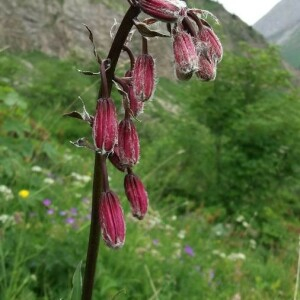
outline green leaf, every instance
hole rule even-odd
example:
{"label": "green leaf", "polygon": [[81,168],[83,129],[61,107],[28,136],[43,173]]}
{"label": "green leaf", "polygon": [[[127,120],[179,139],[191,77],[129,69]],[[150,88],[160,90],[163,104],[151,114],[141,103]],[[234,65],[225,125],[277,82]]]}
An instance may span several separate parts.
{"label": "green leaf", "polygon": [[75,272],[73,276],[72,283],[73,286],[70,300],[81,300],[82,288],[82,276],[81,271],[82,261],[80,261],[80,262],[77,266]]}

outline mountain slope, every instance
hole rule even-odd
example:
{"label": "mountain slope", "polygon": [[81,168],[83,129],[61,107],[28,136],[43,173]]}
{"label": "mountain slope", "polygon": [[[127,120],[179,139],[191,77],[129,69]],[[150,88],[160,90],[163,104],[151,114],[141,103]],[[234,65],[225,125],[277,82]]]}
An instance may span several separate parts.
{"label": "mountain slope", "polygon": [[282,0],[268,13],[255,24],[254,28],[262,34],[271,42],[276,44],[280,46],[282,53],[284,57],[291,65],[295,67],[300,68],[300,55],[299,57],[300,49],[300,1],[296,0]]}
{"label": "mountain slope", "polygon": [[[5,0],[0,2],[0,44],[9,47],[12,51],[19,50],[27,51],[40,50],[50,55],[65,57],[73,53],[80,55],[87,59],[92,59],[91,47],[88,39],[88,35],[82,23],[87,24],[93,31],[97,47],[104,56],[110,45],[111,41],[109,33],[115,18],[119,23],[128,5],[127,1],[90,0],[85,2],[78,0],[55,0],[51,1],[39,0]],[[220,26],[210,19],[213,26],[220,36],[226,50],[238,51],[238,41],[244,41],[254,46],[265,46],[266,44],[263,38],[237,17],[228,13],[219,3],[207,0],[187,1],[189,6],[209,10],[219,18]],[[171,51],[171,39],[154,39],[150,45],[152,53],[164,64],[158,71],[158,75],[170,76],[173,57]],[[133,47],[137,52],[140,47],[140,39],[133,40]]]}

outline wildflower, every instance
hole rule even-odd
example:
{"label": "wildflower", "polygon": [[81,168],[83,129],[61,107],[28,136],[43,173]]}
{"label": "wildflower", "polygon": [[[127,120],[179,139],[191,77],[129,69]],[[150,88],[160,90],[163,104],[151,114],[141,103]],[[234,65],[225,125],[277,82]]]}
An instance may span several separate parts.
{"label": "wildflower", "polygon": [[48,215],[53,215],[55,211],[53,210],[55,209],[48,209],[47,212]]}
{"label": "wildflower", "polygon": [[139,159],[139,141],[137,133],[136,128],[132,120],[128,118],[124,118],[119,124],[118,133],[118,146],[120,162],[124,165],[129,166],[131,167],[137,163]]}
{"label": "wildflower", "polygon": [[108,158],[110,161],[119,171],[124,172],[125,172],[126,167],[120,160],[119,153],[119,149],[117,144],[114,149],[114,152],[109,154],[108,157]]}
{"label": "wildflower", "polygon": [[13,199],[14,197],[14,196],[11,189],[4,185],[0,185],[0,194],[2,194],[5,200],[8,201]]}
{"label": "wildflower", "polygon": [[118,127],[117,120],[116,109],[112,99],[110,98],[100,98],[97,103],[96,113],[93,124],[93,134],[95,146],[100,150],[102,154],[109,153],[113,151],[114,147],[117,142],[117,125]]}
{"label": "wildflower", "polygon": [[177,22],[178,18],[185,13],[186,9],[186,4],[184,1],[176,0],[138,0],[138,4],[143,12],[161,21],[171,23]]}
{"label": "wildflower", "polygon": [[104,241],[105,241],[106,245],[112,248],[119,248],[123,246],[125,241],[125,224],[122,207],[119,202],[117,195],[111,191],[103,192],[101,196],[100,203],[100,223],[102,236]]}
{"label": "wildflower", "polygon": [[184,250],[187,255],[191,256],[195,256],[194,250],[189,246],[187,246],[189,245],[185,246]]}
{"label": "wildflower", "polygon": [[177,235],[179,237],[177,238],[184,239],[185,238],[186,232],[185,230],[180,230]]}
{"label": "wildflower", "polygon": [[42,181],[46,184],[47,184],[51,185],[55,183],[55,180],[53,178],[47,177],[49,178],[46,178]]}
{"label": "wildflower", "polygon": [[49,199],[44,199],[42,203],[43,203],[44,206],[49,207],[52,203],[53,202]]}
{"label": "wildflower", "polygon": [[32,166],[31,170],[34,172],[38,172],[36,173],[42,172],[42,168],[39,166]]}
{"label": "wildflower", "polygon": [[183,30],[177,30],[173,36],[173,49],[175,61],[176,71],[179,76],[178,79],[184,78],[186,81],[192,74],[192,73],[198,69],[198,58],[196,50],[192,36],[188,33]]}
{"label": "wildflower", "polygon": [[133,70],[132,82],[133,88],[135,94],[137,99],[141,101],[145,101],[149,100],[152,96],[154,92],[155,84],[155,64],[154,60],[152,56],[148,54],[140,54],[136,59]]}
{"label": "wildflower", "polygon": [[70,217],[66,218],[65,222],[66,220],[66,223],[71,225],[75,223],[75,219],[73,217]]}
{"label": "wildflower", "polygon": [[241,253],[232,253],[228,255],[227,258],[229,260],[234,261],[241,260],[245,260],[246,258],[245,254]]}
{"label": "wildflower", "polygon": [[15,220],[13,216],[5,214],[1,215],[0,216],[0,223],[8,225],[12,225],[15,224]]}
{"label": "wildflower", "polygon": [[159,240],[157,239],[155,239],[152,241],[154,245],[158,245],[159,244]]}
{"label": "wildflower", "polygon": [[216,75],[216,64],[214,60],[206,54],[205,53],[201,53],[198,58],[198,70],[196,73],[197,77],[204,81],[211,81],[215,79]]}
{"label": "wildflower", "polygon": [[128,91],[127,93],[129,102],[129,106],[130,112],[133,117],[136,117],[143,112],[144,107],[144,103],[138,99],[134,91],[134,89],[132,85],[129,85],[128,87]]}
{"label": "wildflower", "polygon": [[20,190],[18,194],[20,197],[26,199],[24,198],[28,198],[30,193],[29,190],[23,189],[21,190]]}
{"label": "wildflower", "polygon": [[126,195],[128,200],[129,200],[131,207],[132,215],[140,220],[143,219],[147,211],[148,207],[148,195],[142,182],[139,178],[139,177],[134,174],[131,172],[126,175],[124,181],[124,186]]}
{"label": "wildflower", "polygon": [[219,62],[222,60],[223,52],[222,44],[217,36],[211,28],[205,25],[202,25],[197,36],[198,45],[199,49],[203,51],[207,51],[209,56],[214,60],[217,62]]}

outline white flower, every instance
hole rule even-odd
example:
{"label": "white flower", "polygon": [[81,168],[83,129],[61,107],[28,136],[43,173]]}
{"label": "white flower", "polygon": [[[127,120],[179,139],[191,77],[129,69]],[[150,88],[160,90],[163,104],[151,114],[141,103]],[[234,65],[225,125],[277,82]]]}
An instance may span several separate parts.
{"label": "white flower", "polygon": [[80,182],[85,183],[89,182],[91,179],[91,177],[86,175],[82,175],[75,172],[72,172],[71,175],[74,179]]}
{"label": "white flower", "polygon": [[0,195],[1,193],[6,201],[11,200],[15,197],[14,196],[11,189],[4,185],[0,185]]}
{"label": "white flower", "polygon": [[179,237],[177,238],[184,239],[186,235],[186,231],[184,230],[180,230],[177,235]]}
{"label": "white flower", "polygon": [[47,184],[51,185],[55,183],[55,180],[51,178],[46,178],[42,181],[46,184]]}
{"label": "white flower", "polygon": [[175,215],[174,214],[171,218],[172,221],[176,221],[177,220],[177,216]]}
{"label": "white flower", "polygon": [[0,222],[4,224],[10,225],[15,224],[15,220],[13,216],[4,214],[2,215],[0,215]]}
{"label": "white flower", "polygon": [[36,165],[37,166],[34,166],[30,169],[34,172],[38,172],[36,173],[42,172],[42,168],[41,167]]}
{"label": "white flower", "polygon": [[249,227],[249,223],[245,221],[242,222],[243,227],[248,228]]}
{"label": "white flower", "polygon": [[245,220],[244,216],[243,215],[239,215],[236,219],[236,222],[241,223]]}
{"label": "white flower", "polygon": [[232,253],[228,255],[227,258],[228,259],[232,261],[243,260],[247,259],[246,258],[245,254],[241,253]]}

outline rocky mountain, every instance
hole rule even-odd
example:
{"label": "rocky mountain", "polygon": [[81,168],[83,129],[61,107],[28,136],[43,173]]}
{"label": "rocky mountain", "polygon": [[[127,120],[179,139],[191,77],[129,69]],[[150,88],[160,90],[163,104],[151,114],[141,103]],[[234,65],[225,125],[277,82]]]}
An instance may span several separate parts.
{"label": "rocky mountain", "polygon": [[[11,51],[25,51],[40,50],[50,55],[65,57],[73,53],[92,59],[91,49],[87,32],[81,23],[87,24],[93,31],[97,47],[104,57],[111,43],[110,30],[115,20],[120,21],[122,16],[128,5],[127,1],[121,0],[110,1],[104,0],[0,0],[0,49],[7,48]],[[187,1],[190,6],[209,10],[219,18],[221,26],[214,24],[213,19],[209,19],[220,36],[226,50],[237,51],[239,41],[244,41],[254,46],[262,46],[266,44],[263,38],[251,27],[242,22],[237,16],[230,14],[218,2],[207,0]],[[151,43],[151,52],[164,63],[158,71],[159,75],[170,74],[172,60],[170,38],[160,38]],[[140,45],[140,40],[134,40],[133,45],[137,52]]]}
{"label": "rocky mountain", "polygon": [[282,0],[254,25],[254,28],[266,37],[266,39],[272,43],[279,45],[281,49],[282,53],[284,57],[291,65],[295,67],[300,68],[300,0]]}

